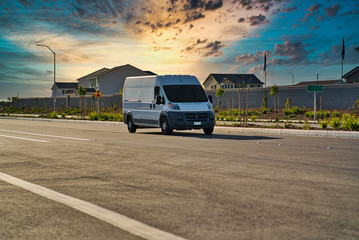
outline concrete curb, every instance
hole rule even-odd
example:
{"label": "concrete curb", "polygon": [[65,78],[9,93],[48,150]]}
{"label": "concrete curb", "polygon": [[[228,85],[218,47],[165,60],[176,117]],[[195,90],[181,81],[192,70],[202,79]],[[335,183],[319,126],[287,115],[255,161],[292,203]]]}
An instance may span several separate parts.
{"label": "concrete curb", "polygon": [[[242,134],[250,134],[273,135],[300,136],[313,137],[339,138],[359,139],[359,132],[348,131],[344,131],[312,130],[288,129],[280,129],[258,128],[231,127],[217,126],[214,128],[220,129],[227,130],[231,132]],[[81,120],[59,119],[32,118],[16,117],[12,117],[0,116],[0,119],[22,120],[33,121],[56,122],[62,122],[62,123],[66,122],[70,123],[87,124],[91,124],[115,126],[120,126],[125,124],[122,122],[100,121]]]}
{"label": "concrete curb", "polygon": [[254,128],[234,127],[215,127],[227,130],[230,132],[234,132],[242,134],[250,134],[275,135],[298,136],[315,137],[338,138],[340,138],[359,139],[359,132],[347,131],[339,131],[317,130],[311,130],[289,129],[278,129],[258,128]]}
{"label": "concrete curb", "polygon": [[110,125],[124,125],[124,123],[123,122],[107,121],[101,121],[83,120],[65,119],[54,119],[42,118],[38,118],[12,117],[0,116],[0,119],[22,120],[29,121],[34,121],[53,122],[58,122],[65,123],[63,122],[70,123],[87,124],[91,124]]}

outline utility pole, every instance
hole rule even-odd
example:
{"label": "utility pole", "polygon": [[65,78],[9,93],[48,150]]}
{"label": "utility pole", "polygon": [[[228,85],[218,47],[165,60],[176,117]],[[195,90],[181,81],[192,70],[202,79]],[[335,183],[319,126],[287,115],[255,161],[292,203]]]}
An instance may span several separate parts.
{"label": "utility pole", "polygon": [[53,53],[54,57],[54,84],[53,88],[54,104],[54,113],[56,110],[56,91],[55,87],[56,79],[56,54],[51,48],[46,45],[40,44],[36,44],[36,46],[42,46],[47,48]]}

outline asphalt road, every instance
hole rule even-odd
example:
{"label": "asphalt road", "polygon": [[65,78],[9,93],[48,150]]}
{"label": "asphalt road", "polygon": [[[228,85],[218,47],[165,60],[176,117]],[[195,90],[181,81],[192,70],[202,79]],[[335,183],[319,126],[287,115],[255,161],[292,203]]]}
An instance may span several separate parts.
{"label": "asphalt road", "polygon": [[[187,239],[359,239],[359,139],[280,136],[266,136],[255,134],[242,135],[228,129],[218,127],[212,136],[205,136],[202,131],[179,131],[170,136],[162,136],[159,129],[140,129],[134,134],[129,134],[125,125],[115,126],[109,125],[0,119],[0,172],[112,211],[168,233]],[[0,180],[0,239],[144,239],[116,226],[56,201]]]}

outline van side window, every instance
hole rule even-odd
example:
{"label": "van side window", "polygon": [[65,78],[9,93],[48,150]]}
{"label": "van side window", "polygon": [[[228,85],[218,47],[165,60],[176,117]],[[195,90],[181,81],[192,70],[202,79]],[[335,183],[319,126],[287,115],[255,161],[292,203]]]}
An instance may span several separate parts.
{"label": "van side window", "polygon": [[160,96],[162,96],[161,90],[159,86],[157,86],[155,87],[154,98],[159,95]]}

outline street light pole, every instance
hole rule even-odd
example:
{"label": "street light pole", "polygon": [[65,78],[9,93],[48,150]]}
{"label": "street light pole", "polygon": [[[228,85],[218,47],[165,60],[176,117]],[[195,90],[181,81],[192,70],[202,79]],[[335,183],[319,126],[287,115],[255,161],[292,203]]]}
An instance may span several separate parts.
{"label": "street light pole", "polygon": [[53,89],[54,103],[54,113],[56,110],[56,92],[55,88],[56,78],[56,54],[51,48],[46,45],[40,44],[36,44],[36,46],[42,46],[47,48],[53,53],[54,57],[54,85]]}
{"label": "street light pole", "polygon": [[294,76],[292,72],[288,72],[292,75],[293,84],[294,86]]}

